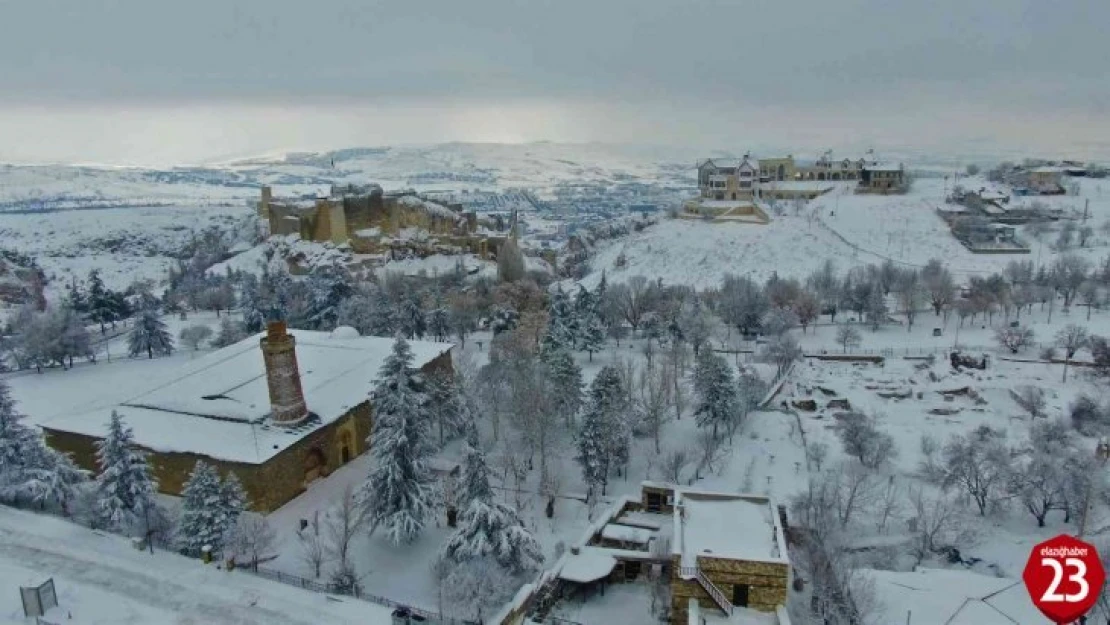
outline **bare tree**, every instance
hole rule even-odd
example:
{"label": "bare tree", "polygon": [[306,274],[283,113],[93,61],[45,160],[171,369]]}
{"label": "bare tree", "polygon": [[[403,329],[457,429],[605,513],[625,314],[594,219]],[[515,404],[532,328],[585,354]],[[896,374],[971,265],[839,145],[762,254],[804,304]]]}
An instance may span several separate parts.
{"label": "bare tree", "polygon": [[995,434],[974,432],[969,435],[952,437],[943,449],[942,456],[946,472],[943,484],[946,488],[952,486],[962,488],[975,503],[980,514],[985,516],[986,512],[997,500],[1004,490],[1010,467],[1009,452]]}
{"label": "bare tree", "polygon": [[796,339],[790,335],[783,335],[777,337],[768,343],[764,352],[764,356],[769,360],[776,365],[776,375],[780,374],[791,366],[790,365],[803,356],[803,352]]}
{"label": "bare tree", "polygon": [[637,404],[645,427],[653,440],[656,454],[661,453],[660,444],[661,432],[669,414],[674,383],[671,377],[674,371],[665,365],[651,369],[641,370],[637,384],[638,392]]}
{"label": "bare tree", "polygon": [[508,375],[510,394],[511,415],[523,441],[528,445],[530,466],[533,455],[538,455],[541,484],[549,480],[549,464],[552,455],[562,442],[565,431],[565,421],[554,401],[555,394],[547,368],[538,360],[521,358],[515,361]]}
{"label": "bare tree", "polygon": [[698,449],[701,456],[699,463],[699,468],[704,468],[710,471],[716,471],[714,466],[722,456],[720,445],[720,441],[709,428],[700,428],[697,435]]}
{"label": "bare tree", "polygon": [[837,343],[841,345],[844,353],[847,353],[848,350],[857,348],[861,344],[862,338],[860,333],[854,326],[844,325],[838,329],[836,336]]}
{"label": "bare tree", "polygon": [[212,336],[212,329],[205,325],[191,325],[182,329],[179,334],[179,338],[185,345],[194,350],[198,349],[200,344]]}
{"label": "bare tree", "polygon": [[857,458],[864,467],[875,469],[897,457],[898,452],[893,439],[889,434],[879,431],[876,425],[876,420],[860,413],[850,413],[843,417],[837,427],[837,433],[847,455]]}
{"label": "bare tree", "polygon": [[252,569],[257,571],[260,562],[275,552],[277,534],[264,516],[254,513],[246,512],[241,514],[232,535],[232,543],[234,551],[237,557],[245,558],[247,565]]}
{"label": "bare tree", "polygon": [[929,495],[924,487],[909,488],[908,498],[911,509],[915,515],[910,524],[911,532],[914,537],[913,551],[916,558],[916,564],[920,564],[924,559],[941,548],[955,543],[964,533],[963,523],[958,511],[951,499],[941,493]]}
{"label": "bare tree", "polygon": [[828,453],[828,446],[824,443],[819,442],[809,443],[806,449],[806,453],[807,461],[813,465],[819,473],[822,469],[822,465],[826,458]]}
{"label": "bare tree", "polygon": [[353,487],[349,484],[344,490],[338,502],[329,512],[325,519],[324,526],[324,532],[328,539],[331,554],[339,563],[341,569],[348,564],[348,557],[351,543],[356,535],[361,531],[366,521],[363,507],[359,505]]}
{"label": "bare tree", "polygon": [[662,456],[662,465],[661,469],[666,480],[674,484],[680,484],[682,470],[690,460],[690,452],[685,448],[676,448],[668,451]]}
{"label": "bare tree", "polygon": [[1012,394],[1015,403],[1029,414],[1032,420],[1045,416],[1045,410],[1047,403],[1044,390],[1042,388],[1030,385],[1024,385],[1017,388]]}
{"label": "bare tree", "polygon": [[300,559],[312,569],[315,578],[320,578],[322,565],[327,560],[328,548],[323,537],[320,532],[318,513],[314,513],[312,519],[306,528],[297,531],[297,538],[300,549]]}
{"label": "bare tree", "polygon": [[886,480],[885,484],[878,490],[874,512],[877,530],[881,533],[885,533],[889,520],[899,514],[902,509],[902,503],[904,496],[902,489],[892,474]]}
{"label": "bare tree", "polygon": [[1008,487],[1011,494],[1015,496],[1036,520],[1039,527],[1044,527],[1047,514],[1062,505],[1062,484],[1063,476],[1059,469],[1059,459],[1035,449],[1030,458],[1020,464],[1011,472]]}
{"label": "bare tree", "polygon": [[1086,346],[1089,342],[1089,336],[1086,328],[1073,324],[1069,324],[1056,334],[1056,344],[1064,350],[1065,360],[1063,375],[1063,382],[1066,382],[1068,367],[1071,359],[1078,350]]}
{"label": "bare tree", "polygon": [[995,339],[1001,347],[1008,349],[1013,354],[1017,354],[1025,348],[1034,344],[1035,333],[1031,328],[1019,326],[1017,327],[1000,327],[995,330]]}

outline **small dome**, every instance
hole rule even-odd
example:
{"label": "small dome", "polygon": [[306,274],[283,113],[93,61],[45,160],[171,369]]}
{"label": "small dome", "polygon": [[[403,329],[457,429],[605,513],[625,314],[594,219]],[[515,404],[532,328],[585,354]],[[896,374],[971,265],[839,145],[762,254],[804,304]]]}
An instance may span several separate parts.
{"label": "small dome", "polygon": [[357,329],[349,326],[339,326],[332,331],[330,335],[331,338],[342,339],[347,339],[358,338],[361,336]]}

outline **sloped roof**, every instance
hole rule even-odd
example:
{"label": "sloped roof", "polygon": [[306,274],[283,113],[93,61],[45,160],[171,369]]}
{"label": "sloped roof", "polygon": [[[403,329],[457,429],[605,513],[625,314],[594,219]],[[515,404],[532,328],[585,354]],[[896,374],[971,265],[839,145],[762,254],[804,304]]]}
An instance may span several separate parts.
{"label": "sloped roof", "polygon": [[[169,383],[143,390],[117,406],[81,414],[61,416],[42,424],[47,429],[102,437],[112,410],[117,410],[134,431],[136,444],[159,451],[189,452],[236,462],[261,463],[321,426],[339,418],[367,399],[379,371],[392,349],[393,338],[352,336],[347,332],[289,331],[296,339],[296,354],[307,407],[316,418],[297,428],[288,428],[269,424],[270,403],[264,364],[259,342],[264,332],[186,363]],[[411,341],[415,367],[422,367],[454,346],[446,343]],[[120,380],[120,384],[134,384],[130,380]]]}

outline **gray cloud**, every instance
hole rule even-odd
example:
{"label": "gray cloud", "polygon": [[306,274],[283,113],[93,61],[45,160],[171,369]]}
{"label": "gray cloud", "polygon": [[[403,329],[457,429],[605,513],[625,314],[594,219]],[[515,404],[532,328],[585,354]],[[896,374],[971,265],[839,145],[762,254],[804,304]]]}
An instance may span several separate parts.
{"label": "gray cloud", "polygon": [[[1059,126],[1057,150],[1078,136],[1067,125],[1084,123],[1106,131],[1110,83],[1105,74],[1110,47],[1100,29],[1110,21],[1110,4],[1104,0],[974,0],[936,0],[914,3],[885,0],[560,0],[381,1],[202,0],[168,3],[133,0],[8,2],[0,3],[0,124],[28,110],[114,111],[114,122],[126,123],[128,109],[169,111],[186,105],[282,106],[300,113],[287,121],[323,128],[312,102],[342,102],[347,111],[420,106],[463,112],[533,103],[536,117],[560,110],[555,119],[537,120],[527,138],[625,140],[643,126],[631,119],[641,114],[664,141],[744,140],[753,116],[801,127],[781,129],[784,135],[830,135],[829,124],[854,125],[857,138],[873,134],[906,143],[937,138],[922,127],[932,123],[984,138],[1021,127],[1020,121],[1046,115]],[[56,141],[44,127],[43,151]],[[591,132],[572,131],[574,118]]]}

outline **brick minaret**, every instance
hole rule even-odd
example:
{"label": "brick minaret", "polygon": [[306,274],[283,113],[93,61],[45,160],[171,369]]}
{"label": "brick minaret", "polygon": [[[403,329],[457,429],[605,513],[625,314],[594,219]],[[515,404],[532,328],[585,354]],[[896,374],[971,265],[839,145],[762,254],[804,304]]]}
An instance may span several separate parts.
{"label": "brick minaret", "polygon": [[295,337],[287,333],[285,321],[273,321],[267,324],[267,335],[259,340],[263,354],[271,406],[271,416],[275,423],[285,425],[294,425],[306,418],[308,414],[300,379],[295,349]]}

